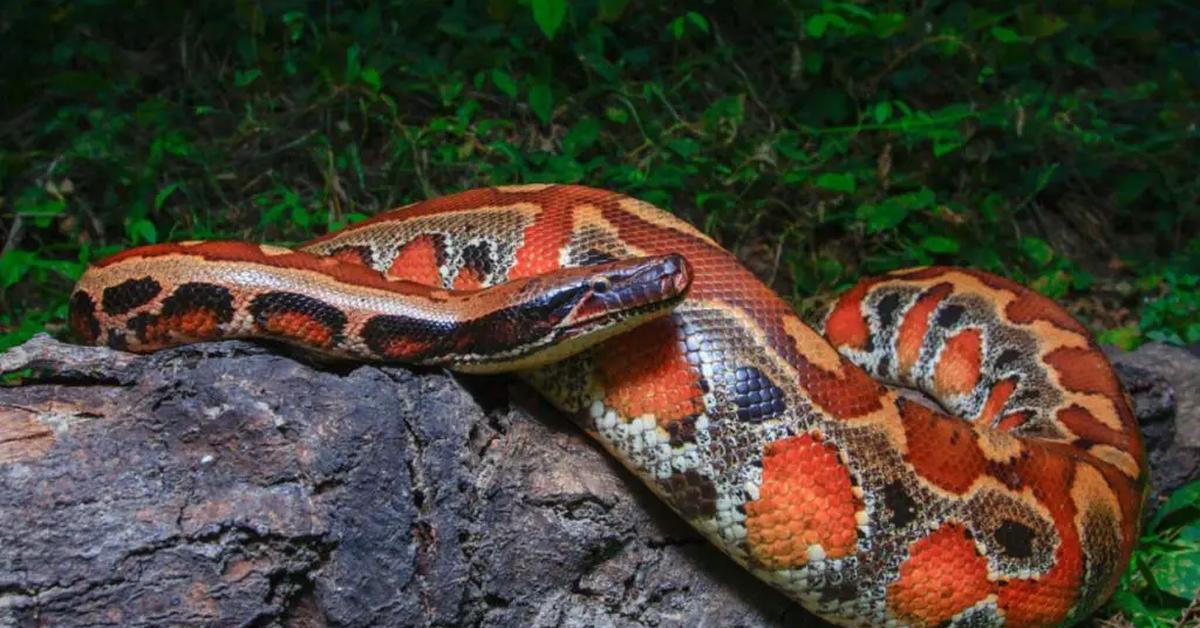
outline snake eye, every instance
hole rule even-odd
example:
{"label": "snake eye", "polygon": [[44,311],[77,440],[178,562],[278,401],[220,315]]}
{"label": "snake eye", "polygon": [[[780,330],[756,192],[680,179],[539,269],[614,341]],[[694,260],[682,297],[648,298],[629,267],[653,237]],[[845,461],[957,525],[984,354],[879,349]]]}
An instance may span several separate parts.
{"label": "snake eye", "polygon": [[602,277],[594,280],[591,286],[591,290],[595,293],[604,293],[608,291],[610,287],[610,281],[606,278]]}

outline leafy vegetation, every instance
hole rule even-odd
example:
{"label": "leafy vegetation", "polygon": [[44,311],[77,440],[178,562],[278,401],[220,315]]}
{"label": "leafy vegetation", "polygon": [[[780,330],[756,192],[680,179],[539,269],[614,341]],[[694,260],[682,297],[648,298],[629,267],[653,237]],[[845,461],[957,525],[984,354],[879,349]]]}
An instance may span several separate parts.
{"label": "leafy vegetation", "polygon": [[[792,1],[678,2],[527,0],[302,2],[158,3],[135,0],[49,0],[0,6],[0,64],[0,214],[6,226],[0,257],[0,349],[43,329],[62,330],[68,288],[89,261],[131,245],[176,239],[231,238],[292,243],[402,203],[485,184],[539,181],[578,182],[620,190],[674,210],[716,237],[804,312],[814,312],[822,298],[866,274],[914,264],[963,263],[1017,278],[1066,303],[1107,341],[1128,348],[1148,340],[1200,343],[1200,171],[1195,167],[1200,119],[1199,9],[1178,0],[1028,3]],[[1156,596],[1164,579],[1129,580],[1118,608],[1161,619],[1182,611]]]}

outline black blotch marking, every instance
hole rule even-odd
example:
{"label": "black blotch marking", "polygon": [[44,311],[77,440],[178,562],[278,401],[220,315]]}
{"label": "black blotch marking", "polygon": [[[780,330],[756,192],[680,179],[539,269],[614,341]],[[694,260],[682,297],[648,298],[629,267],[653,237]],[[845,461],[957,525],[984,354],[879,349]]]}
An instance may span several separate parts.
{"label": "black blotch marking", "polygon": [[581,266],[593,265],[615,261],[616,257],[606,252],[595,249],[588,249],[578,256],[576,260],[577,264]]}
{"label": "black blotch marking", "polygon": [[900,295],[896,293],[890,293],[880,299],[877,306],[877,310],[880,321],[882,327],[889,327],[893,325],[895,321],[895,315],[900,303]]}
{"label": "black blotch marking", "polygon": [[877,363],[876,368],[877,375],[880,377],[887,377],[889,373],[890,361],[890,354],[884,352],[880,357]]}
{"label": "black blotch marking", "polygon": [[293,313],[306,316],[326,327],[330,333],[330,345],[339,342],[347,322],[347,316],[336,308],[320,300],[303,294],[287,292],[269,292],[255,297],[248,308],[253,317],[255,325],[261,330],[266,331],[271,317],[286,313]]}
{"label": "black blotch marking", "polygon": [[213,284],[198,282],[189,282],[182,285],[163,301],[160,316],[167,317],[180,315],[199,309],[208,310],[215,315],[219,323],[225,323],[231,321],[234,314],[232,293],[226,288]]}
{"label": "black blotch marking", "polygon": [[495,259],[490,243],[483,241],[478,241],[467,245],[462,250],[463,267],[472,270],[478,276],[482,278],[490,277],[495,268]]}
{"label": "black blotch marking", "polygon": [[994,531],[993,536],[1006,555],[1012,558],[1030,558],[1033,554],[1033,543],[1037,533],[1025,524],[1011,520],[1006,520]]}
{"label": "black blotch marking", "polygon": [[408,356],[411,360],[433,356],[444,350],[450,335],[449,323],[444,323],[398,315],[378,315],[367,321],[359,334],[369,349],[381,356],[389,357],[388,349],[396,339],[401,339],[405,342],[422,348],[418,355]]}
{"label": "black blotch marking", "polygon": [[1088,450],[1097,443],[1089,439],[1083,438],[1076,438],[1072,444],[1076,447],[1083,450]]}
{"label": "black blotch marking", "polygon": [[[132,317],[126,321],[126,327],[136,335],[140,342],[147,342],[147,328],[156,321],[158,320],[158,316],[147,313],[141,313]],[[110,337],[114,332],[110,331]]]}
{"label": "black blotch marking", "polygon": [[941,308],[935,321],[936,325],[943,328],[949,328],[954,326],[961,318],[965,311],[964,307],[960,305],[950,304]]}
{"label": "black blotch marking", "polygon": [[100,333],[100,324],[95,315],[95,302],[89,294],[81,290],[75,292],[69,300],[69,322],[72,329],[79,339],[88,343],[95,342]]}
{"label": "black blotch marking", "polygon": [[756,367],[737,367],[732,376],[730,384],[735,393],[734,400],[737,407],[737,417],[744,421],[756,422],[777,416],[786,409],[783,391]]}
{"label": "black blotch marking", "polygon": [[128,340],[126,334],[120,331],[114,330],[110,330],[107,340],[107,345],[111,348],[117,350],[128,350]]}
{"label": "black blotch marking", "polygon": [[717,488],[713,481],[692,468],[680,473],[674,474],[660,483],[663,488],[682,516],[689,519],[699,517],[709,517],[715,515],[716,509]]}
{"label": "black blotch marking", "polygon": [[669,437],[669,442],[672,447],[679,447],[687,443],[694,443],[696,439],[696,430],[695,426],[697,418],[696,414],[676,421],[672,421],[667,424],[667,430]]}
{"label": "black blotch marking", "polygon": [[1014,349],[1007,349],[1000,354],[996,359],[993,365],[993,368],[998,371],[1006,368],[1011,364],[1020,358],[1020,352]]}
{"label": "black blotch marking", "polygon": [[[335,248],[329,251],[328,257],[336,257],[348,263],[360,263],[365,266],[373,268],[375,263],[373,251],[371,247],[366,245],[346,245]],[[355,258],[357,258],[357,262],[350,260],[351,254]]]}
{"label": "black blotch marking", "polygon": [[899,482],[892,482],[884,487],[883,493],[885,506],[892,512],[892,523],[897,528],[901,528],[912,522],[916,517],[917,503]]}
{"label": "black blotch marking", "polygon": [[855,600],[859,598],[859,591],[857,587],[853,582],[848,581],[844,581],[839,583],[826,586],[821,588],[820,601],[825,603],[837,601],[842,602]]}
{"label": "black blotch marking", "polygon": [[1041,392],[1035,388],[1024,388],[1012,397],[1012,401],[1016,403],[1023,403],[1034,402],[1041,396]]}
{"label": "black blotch marking", "polygon": [[123,314],[149,302],[162,291],[161,285],[150,276],[137,279],[130,279],[116,285],[108,287],[103,290],[101,302],[103,311],[110,315],[118,315]]}

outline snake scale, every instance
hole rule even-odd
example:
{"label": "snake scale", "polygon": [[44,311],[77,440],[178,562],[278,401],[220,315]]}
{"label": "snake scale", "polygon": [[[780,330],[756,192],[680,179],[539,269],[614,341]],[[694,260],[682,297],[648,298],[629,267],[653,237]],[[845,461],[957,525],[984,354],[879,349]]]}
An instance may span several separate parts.
{"label": "snake scale", "polygon": [[471,190],[402,207],[291,249],[227,242],[163,244],[133,249],[93,265],[79,282],[70,304],[71,327],[86,341],[140,352],[185,342],[240,336],[280,338],[315,350],[360,359],[417,362],[473,371],[515,370],[614,455],[711,542],[747,569],[828,621],[855,626],[1034,626],[1067,624],[1084,618],[1113,592],[1137,538],[1146,480],[1145,455],[1130,404],[1107,360],[1083,327],[1055,303],[1018,284],[986,273],[944,266],[903,270],[859,282],[832,305],[821,332],[804,324],[785,303],[709,237],[670,214],[618,193],[577,186],[527,185]]}

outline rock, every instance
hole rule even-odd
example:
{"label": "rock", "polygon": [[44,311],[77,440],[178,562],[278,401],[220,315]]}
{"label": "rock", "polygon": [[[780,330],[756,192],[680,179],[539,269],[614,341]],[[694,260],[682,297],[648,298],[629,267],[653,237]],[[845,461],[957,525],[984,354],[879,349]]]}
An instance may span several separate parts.
{"label": "rock", "polygon": [[472,377],[465,383],[495,407],[482,409],[460,380],[440,372],[342,365],[316,367],[254,344],[231,342],[179,348],[143,357],[63,344],[42,336],[0,357],[0,370],[36,369],[22,386],[0,388],[0,621],[0,625],[119,626],[186,624],[585,626],[708,625],[779,626],[812,619],[711,548],[649,493],[640,482],[514,381]]}
{"label": "rock", "polygon": [[[0,625],[125,626],[198,623],[227,625],[744,626],[820,625],[817,620],[713,550],[630,474],[520,384],[504,378],[456,378],[439,371],[343,364],[316,365],[265,346],[236,341],[183,347],[143,357],[103,349],[69,345],[41,336],[0,356],[0,371],[33,370],[20,386],[0,388],[0,550]],[[1154,474],[1177,483],[1195,475],[1194,435],[1197,358],[1159,345],[1116,357],[1147,431],[1169,429],[1174,437],[1151,438]]]}
{"label": "rock", "polygon": [[1148,343],[1131,352],[1109,352],[1115,367],[1133,400],[1149,455],[1152,489],[1149,504],[1152,509],[1165,496],[1180,486],[1200,476],[1200,356],[1189,350],[1160,343]]}

